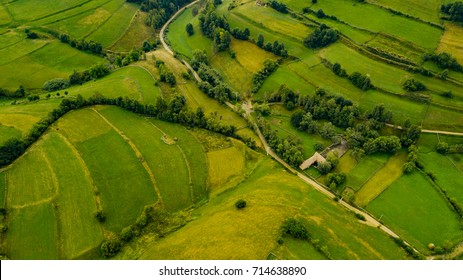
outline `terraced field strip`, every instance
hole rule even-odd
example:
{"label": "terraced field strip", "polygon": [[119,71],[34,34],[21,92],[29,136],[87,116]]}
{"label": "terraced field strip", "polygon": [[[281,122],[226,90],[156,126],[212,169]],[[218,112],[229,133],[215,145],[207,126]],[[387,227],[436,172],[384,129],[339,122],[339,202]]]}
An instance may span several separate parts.
{"label": "terraced field strip", "polygon": [[[192,205],[191,191],[189,184],[189,177],[188,168],[180,151],[171,141],[164,141],[162,133],[156,129],[142,117],[116,107],[105,107],[98,111],[101,115],[105,116],[108,120],[128,137],[136,146],[143,156],[143,160],[150,168],[156,180],[157,187],[162,195],[163,203],[167,210],[174,211],[184,209]],[[174,135],[168,135],[173,139]],[[182,126],[177,129],[184,129]],[[136,127],[132,123],[137,123]]]}
{"label": "terraced field strip", "polygon": [[356,204],[362,207],[365,207],[385,190],[396,180],[401,177],[403,171],[402,167],[406,160],[407,156],[405,152],[399,152],[398,154],[390,158],[383,167],[377,172],[362,186],[360,190],[356,192],[355,196],[355,200]]}
{"label": "terraced field strip", "polygon": [[150,179],[152,185],[157,195],[161,202],[163,202],[162,196],[157,186],[156,180],[154,175],[147,163],[143,160],[143,156],[139,149],[135,145],[124,133],[115,126],[106,118],[98,111],[93,108],[92,110],[96,113],[113,129],[123,138],[131,148],[135,154],[137,158],[141,160],[141,163],[143,167],[147,173]]}
{"label": "terraced field strip", "polygon": [[89,250],[98,247],[103,240],[103,231],[100,225],[93,215],[97,209],[98,202],[95,197],[96,191],[91,177],[80,155],[70,143],[59,133],[54,132],[49,134],[44,146],[44,151],[48,158],[56,176],[59,187],[59,194],[56,200],[58,206],[55,210],[59,224],[59,238],[64,258],[72,259]]}

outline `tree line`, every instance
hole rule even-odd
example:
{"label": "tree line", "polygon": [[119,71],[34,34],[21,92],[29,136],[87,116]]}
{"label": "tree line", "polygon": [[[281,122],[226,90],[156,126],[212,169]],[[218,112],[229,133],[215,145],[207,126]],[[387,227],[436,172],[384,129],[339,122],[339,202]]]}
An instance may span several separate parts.
{"label": "tree line", "polygon": [[262,49],[266,50],[266,51],[274,53],[276,55],[283,57],[287,57],[288,53],[283,43],[279,43],[278,40],[274,41],[273,44],[270,42],[265,43],[265,39],[263,35],[259,34],[258,37],[258,41],[257,39],[256,45]]}
{"label": "tree line", "polygon": [[453,21],[459,22],[463,22],[463,2],[459,1],[456,2],[442,5],[441,6],[441,12],[449,16],[450,20]]}
{"label": "tree line", "polygon": [[148,16],[145,21],[145,24],[154,28],[154,29],[158,29],[162,27],[175,12],[177,12],[180,7],[182,7],[188,3],[193,2],[190,0],[137,0],[126,0],[127,2],[141,4],[141,10],[148,13]]}
{"label": "tree line", "polygon": [[93,105],[112,105],[117,106],[132,112],[172,123],[178,123],[190,127],[196,127],[205,129],[244,141],[246,143],[252,147],[256,147],[254,141],[249,138],[243,137],[236,134],[236,127],[223,122],[214,113],[207,117],[202,108],[192,111],[187,107],[185,97],[181,95],[175,95],[169,102],[159,97],[154,105],[144,105],[137,101],[126,97],[108,98],[100,94],[96,94],[85,100],[80,94],[74,99],[64,98],[59,106],[53,110],[44,118],[38,122],[30,129],[26,135],[20,138],[12,138],[6,141],[0,148],[0,167],[5,166],[11,163],[25,152],[47,129],[53,123],[70,111]]}
{"label": "tree line", "polygon": [[255,73],[253,77],[253,87],[252,92],[255,93],[258,91],[263,84],[266,78],[276,71],[279,65],[280,64],[276,61],[266,60],[262,69]]}

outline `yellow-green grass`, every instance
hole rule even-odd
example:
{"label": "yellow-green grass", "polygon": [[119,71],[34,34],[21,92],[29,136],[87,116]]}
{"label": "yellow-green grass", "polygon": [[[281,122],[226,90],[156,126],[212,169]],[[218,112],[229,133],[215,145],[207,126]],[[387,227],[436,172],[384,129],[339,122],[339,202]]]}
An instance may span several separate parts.
{"label": "yellow-green grass", "polygon": [[291,238],[284,238],[283,244],[277,247],[271,252],[277,259],[284,260],[326,260],[326,257],[318,251],[315,248],[311,243],[306,240],[295,239]]}
{"label": "yellow-green grass", "polygon": [[419,153],[419,158],[424,164],[426,172],[431,172],[435,175],[437,179],[436,184],[440,186],[444,190],[445,190],[449,197],[453,198],[463,204],[463,187],[461,182],[463,182],[463,171],[458,169],[449,158],[436,152],[432,152],[428,153]]}
{"label": "yellow-green grass", "polygon": [[180,125],[163,122],[153,119],[148,120],[154,124],[171,137],[176,137],[177,139],[176,143],[185,156],[191,176],[191,181],[193,192],[193,202],[196,203],[206,198],[207,196],[207,180],[208,174],[206,154],[202,145],[189,131]]}
{"label": "yellow-green grass", "polygon": [[423,0],[419,1],[411,0],[371,0],[370,3],[378,4],[378,5],[398,11],[402,12],[403,14],[407,14],[421,19],[427,21],[439,24],[440,20],[439,13],[442,0]]}
{"label": "yellow-green grass", "polygon": [[[84,18],[90,14],[101,9],[101,8],[110,12],[110,14],[116,10],[121,4],[122,0],[111,1],[105,0],[95,0],[91,1],[88,1],[78,6],[74,7],[70,9],[64,10],[57,13],[56,12],[35,20],[30,23],[36,26],[43,26],[55,23],[63,22],[64,24],[69,19],[76,19],[75,23],[79,20]],[[98,16],[96,18],[92,18],[92,22],[87,24],[87,29],[85,34],[91,30],[92,24],[94,24],[93,27],[98,27],[99,23],[100,23],[110,16],[106,15],[103,19]],[[68,24],[71,28],[75,28],[81,31],[82,27],[77,25]],[[72,32],[71,32],[72,36],[79,37]]]}
{"label": "yellow-green grass", "polygon": [[305,25],[300,21],[296,19],[291,17],[287,14],[281,13],[273,9],[268,9],[265,7],[255,5],[255,3],[251,1],[232,10],[231,12],[242,17],[246,17],[247,18],[257,22],[258,24],[262,25],[266,28],[271,30],[277,34],[282,34],[302,41],[312,30],[311,28]]}
{"label": "yellow-green grass", "polygon": [[245,158],[243,152],[239,150],[234,146],[229,148],[221,150],[213,151],[207,153],[208,165],[208,170],[210,186],[210,191],[212,195],[216,194],[224,189],[224,185],[229,182],[238,177],[242,176],[245,166]]}
{"label": "yellow-green grass", "polygon": [[286,84],[290,89],[303,95],[312,94],[315,92],[316,87],[307,81],[302,77],[296,75],[286,67],[284,66],[278,68],[272,75],[267,78],[257,94],[253,95],[254,98],[260,100],[266,97],[268,97],[273,93],[277,91],[282,84]]}
{"label": "yellow-green grass", "polygon": [[[86,98],[93,96],[96,93],[101,94],[106,97],[115,98],[120,97],[118,96],[134,99],[144,104],[154,104],[156,100],[161,94],[159,88],[154,85],[155,81],[149,72],[144,68],[136,66],[128,66],[117,70],[104,78],[94,81],[90,81],[80,86],[75,86],[64,90],[49,93],[54,96],[58,92],[62,95],[64,91],[68,91],[68,96],[76,96],[79,94]],[[43,99],[48,94],[42,94]]]}
{"label": "yellow-green grass", "polygon": [[288,138],[297,142],[299,138],[300,139],[303,150],[304,157],[308,158],[312,156],[316,152],[315,148],[315,144],[320,142],[326,147],[330,145],[331,141],[322,138],[317,134],[309,134],[305,132],[298,130],[291,125],[289,116],[272,116],[268,118],[273,129],[277,129],[277,134],[280,138],[284,139]]}
{"label": "yellow-green grass", "polygon": [[0,207],[6,208],[5,207],[5,203],[6,199],[5,194],[6,196],[6,189],[7,185],[6,178],[6,172],[0,172]]}
{"label": "yellow-green grass", "polygon": [[148,175],[137,157],[131,148],[118,133],[113,130],[102,135],[77,144],[77,148],[81,154],[88,168],[94,183],[100,194],[102,207],[107,218],[105,222],[105,228],[112,231],[119,232],[123,228],[133,223],[142,212],[144,206],[155,202],[157,197]]}
{"label": "yellow-green grass", "polygon": [[313,4],[309,1],[291,0],[282,0],[278,2],[280,2],[286,4],[288,8],[289,8],[296,12],[301,13],[302,13],[302,10],[307,7],[309,7]]}
{"label": "yellow-green grass", "polygon": [[242,137],[246,137],[251,139],[254,140],[255,143],[257,148],[263,148],[262,142],[260,140],[254,131],[254,130],[249,127],[244,127],[246,128],[241,128],[237,130],[236,134]]}
{"label": "yellow-green grass", "polygon": [[275,60],[278,58],[270,53],[264,51],[248,41],[243,41],[232,39],[231,46],[230,44],[231,51],[235,52],[237,58],[232,58],[228,52],[220,52],[215,54],[211,59],[211,66],[220,71],[227,82],[236,90],[241,93],[248,92],[252,89],[252,78],[254,73],[260,70],[263,66],[264,61],[268,59]]}
{"label": "yellow-green grass", "polygon": [[406,44],[402,41],[394,37],[386,36],[380,33],[375,36],[372,40],[368,41],[367,45],[391,53],[393,53],[406,58],[417,64],[421,64],[423,55],[426,52],[425,49],[415,45]]}
{"label": "yellow-green grass", "polygon": [[0,8],[0,25],[5,25],[11,22],[12,18],[11,17],[3,5],[1,5]]}
{"label": "yellow-green grass", "polygon": [[7,31],[1,34],[0,39],[0,50],[2,50],[10,46],[18,43],[26,39],[26,34],[21,32],[10,29],[7,30]]}
{"label": "yellow-green grass", "polygon": [[95,41],[101,43],[104,47],[108,47],[115,43],[126,31],[128,29],[132,19],[139,8],[139,6],[133,3],[124,2],[117,11],[111,15],[111,17],[107,20],[96,30],[88,36],[87,35],[86,39]]}
{"label": "yellow-green grass", "polygon": [[83,4],[86,0],[72,0],[64,1],[44,0],[40,1],[28,0],[23,0],[21,1],[11,1],[7,5],[8,9],[16,21],[28,21],[36,19],[50,15],[59,13],[64,10],[71,9],[76,6]]}
{"label": "yellow-green grass", "polygon": [[[0,72],[3,76],[0,86],[9,89],[16,89],[21,85],[27,88],[41,88],[46,81],[56,78],[67,78],[75,70],[81,70],[89,68],[94,64],[103,62],[103,58],[83,52],[77,50],[69,46],[58,41],[52,41],[52,42],[37,50],[8,63],[0,66]],[[50,54],[53,54],[53,59],[50,58]]]}
{"label": "yellow-green grass", "polygon": [[343,173],[347,175],[351,175],[350,172],[355,168],[358,163],[355,160],[351,155],[351,151],[349,151],[341,157],[338,164],[334,170],[334,172]]}
{"label": "yellow-green grass", "polygon": [[[169,43],[174,51],[187,57],[191,58],[194,50],[205,50],[211,56],[213,52],[213,45],[212,41],[204,36],[201,32],[199,24],[199,15],[193,17],[192,8],[189,8],[184,11],[169,25],[166,36]],[[188,36],[186,32],[186,26],[189,22],[193,25],[194,33],[192,36]],[[198,4],[192,7],[198,7]]]}
{"label": "yellow-green grass", "polygon": [[453,131],[463,131],[463,114],[459,111],[449,110],[439,107],[431,105],[428,109],[426,115],[425,119],[423,121],[423,128],[428,129],[442,130]]}
{"label": "yellow-green grass", "polygon": [[360,190],[356,192],[355,197],[355,203],[362,207],[368,206],[367,205],[384,191],[395,181],[400,178],[403,173],[403,165],[406,161],[407,155],[406,153],[402,151],[395,155],[390,158],[382,168],[378,171],[364,184]]}
{"label": "yellow-green grass", "polygon": [[59,246],[56,240],[58,235],[58,231],[55,214],[51,203],[44,203],[34,206],[12,210],[9,214],[9,227],[6,235],[7,245],[7,254],[10,259],[38,259],[42,260],[51,259],[57,259],[60,257],[59,252]]}
{"label": "yellow-green grass", "polygon": [[319,18],[314,15],[310,14],[305,15],[310,19],[314,20],[314,21],[328,25],[328,26],[337,30],[342,34],[359,44],[361,44],[365,43],[373,38],[374,38],[375,34],[362,30],[354,28],[346,24],[344,24],[334,20],[326,18]]}
{"label": "yellow-green grass", "polygon": [[[47,45],[48,41],[44,40],[30,40],[22,38],[20,39],[17,37],[22,36],[14,32],[10,32],[5,35],[0,36],[0,37],[5,36],[12,37],[14,38],[9,38],[1,43],[0,48],[0,65],[2,66],[12,62],[18,59],[42,48]],[[11,33],[12,35],[7,36]]]}
{"label": "yellow-green grass", "polygon": [[[259,17],[251,19],[242,14],[234,13],[234,9],[227,13],[226,12],[226,17],[230,25],[231,29],[237,27],[241,29],[249,28],[251,33],[250,38],[257,41],[259,35],[264,35],[265,42],[270,42],[272,43],[277,40],[285,45],[285,47],[290,55],[295,56],[301,58],[312,55],[314,52],[304,47],[302,40],[294,38],[290,36],[285,33],[277,33],[256,21]],[[299,37],[304,36],[302,33]]]}
{"label": "yellow-green grass", "polygon": [[21,137],[22,134],[21,131],[13,127],[9,126],[5,126],[0,124],[0,145],[4,143],[7,140],[13,138],[17,138]]}
{"label": "yellow-green grass", "polygon": [[59,128],[59,132],[63,135],[73,143],[79,143],[92,138],[97,137],[110,131],[111,127],[91,108],[83,108],[85,109],[76,110],[69,112],[65,117],[58,120],[56,124]]}
{"label": "yellow-green grass", "polygon": [[148,14],[139,10],[135,15],[129,27],[119,40],[109,47],[112,51],[123,52],[132,50],[134,46],[140,48],[144,41],[154,42],[156,33],[152,27],[148,26],[144,23],[148,16]]}
{"label": "yellow-green grass", "polygon": [[445,31],[442,36],[439,45],[437,49],[438,52],[447,52],[452,54],[459,62],[459,63],[463,63],[463,27],[457,24],[453,23],[445,23]]}
{"label": "yellow-green grass", "polygon": [[[139,116],[116,107],[105,107],[99,112],[104,116],[130,139],[140,152],[142,157],[154,175],[157,187],[160,191],[165,206],[167,210],[174,211],[183,209],[189,206],[193,203],[189,183],[189,175],[187,163],[184,158],[181,149],[176,145],[168,145],[161,139],[164,134],[153,124]],[[176,135],[168,135],[173,138]],[[137,122],[136,126],[132,125]],[[154,190],[153,186],[150,187]]]}
{"label": "yellow-green grass", "polygon": [[44,151],[43,142],[42,142],[35,145],[19,160],[8,169],[7,178],[8,192],[7,203],[8,207],[27,207],[36,204],[47,203],[53,200],[58,195],[58,182],[51,165]]}
{"label": "yellow-green grass", "polygon": [[365,185],[368,180],[374,176],[376,172],[380,170],[385,165],[389,158],[389,155],[381,153],[377,154],[366,156],[359,161],[355,166],[347,175],[345,186],[357,191],[364,185]]}
{"label": "yellow-green grass", "polygon": [[415,172],[403,176],[389,187],[385,192],[368,205],[367,209],[373,213],[376,217],[380,217],[384,223],[398,234],[422,251],[427,251],[427,244],[432,243],[438,246],[442,246],[446,242],[453,244],[463,239],[463,232],[461,228],[456,214],[452,212],[442,196],[434,189],[429,180],[425,179],[423,174],[419,172]]}
{"label": "yellow-green grass", "polygon": [[[275,252],[282,222],[287,218],[297,216],[304,219],[312,236],[327,245],[332,257],[337,259],[350,258],[376,258],[399,259],[404,257],[404,253],[395,245],[391,239],[375,228],[370,228],[360,223],[349,213],[301,181],[296,177],[288,173],[275,163],[266,159],[249,177],[246,181],[235,188],[211,199],[209,203],[193,212],[195,219],[178,231],[154,243],[140,258],[145,259],[266,259],[270,252]],[[295,255],[302,257],[319,259],[319,255],[309,254],[302,254],[301,250],[294,251],[290,245],[288,254],[276,257]],[[247,200],[247,207],[242,210],[236,210],[234,203],[241,198]]]}
{"label": "yellow-green grass", "polygon": [[[87,169],[75,147],[62,136],[55,132],[51,132],[46,135],[43,140],[43,151],[46,155],[53,169],[54,176],[57,180],[59,192],[55,202],[58,206],[56,211],[58,215],[57,220],[60,226],[59,237],[60,243],[62,247],[63,258],[69,259],[77,257],[87,251],[94,248],[98,247],[103,240],[103,234],[100,226],[94,215],[97,209],[91,177]],[[67,118],[76,116],[65,116]]]}
{"label": "yellow-green grass", "polygon": [[350,0],[329,0],[327,1],[321,1],[311,7],[314,10],[322,9],[328,15],[334,15],[339,19],[357,27],[361,27],[374,32],[382,32],[390,34],[409,41],[426,48],[432,50],[436,48],[442,31],[439,28],[401,16],[395,15],[388,11],[372,5],[366,4],[360,4],[356,1]]}

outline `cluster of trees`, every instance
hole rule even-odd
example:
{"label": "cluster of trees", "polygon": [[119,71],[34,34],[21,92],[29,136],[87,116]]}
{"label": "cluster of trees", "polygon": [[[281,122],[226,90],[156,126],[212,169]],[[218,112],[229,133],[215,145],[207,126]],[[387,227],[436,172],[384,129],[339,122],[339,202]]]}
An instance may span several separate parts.
{"label": "cluster of trees", "polygon": [[235,28],[231,31],[231,35],[235,38],[239,40],[248,40],[250,35],[250,31],[249,28],[245,28],[244,30],[240,30],[239,28]]}
{"label": "cluster of trees", "polygon": [[189,22],[186,26],[186,31],[188,35],[188,36],[192,36],[194,33],[194,29],[192,24],[190,23]]}
{"label": "cluster of trees", "polygon": [[256,73],[254,74],[253,79],[253,87],[252,92],[255,93],[258,91],[263,84],[266,78],[271,75],[274,71],[276,71],[279,65],[280,64],[276,61],[266,60],[264,63],[264,67]]}
{"label": "cluster of trees", "polygon": [[39,38],[38,34],[36,32],[30,31],[30,30],[26,28],[25,31],[26,37],[29,39],[35,39]]}
{"label": "cluster of trees", "polygon": [[98,79],[107,75],[111,72],[111,69],[109,65],[105,64],[99,64],[92,66],[90,69],[82,71],[75,71],[70,75],[69,80],[70,85],[81,85],[81,84],[91,80]]}
{"label": "cluster of trees", "polygon": [[403,127],[402,128],[402,133],[400,138],[401,140],[402,145],[406,147],[409,147],[416,143],[420,136],[421,131],[421,127],[416,125],[411,125],[411,123],[409,119],[407,119],[404,123]]}
{"label": "cluster of trees", "polygon": [[151,43],[148,41],[144,41],[142,47],[143,52],[145,52],[145,53],[150,51],[156,49],[157,47],[160,43],[159,39],[157,39],[155,43]]}
{"label": "cluster of trees", "polygon": [[327,156],[325,162],[322,162],[318,163],[317,167],[319,171],[323,174],[327,174],[335,168],[339,163],[339,158],[337,152],[329,152]]}
{"label": "cluster of trees", "polygon": [[172,86],[173,86],[176,84],[176,80],[175,76],[172,71],[169,70],[165,65],[163,61],[157,60],[155,63],[156,66],[159,70],[160,76],[160,80],[161,82],[165,82]]}
{"label": "cluster of trees", "polygon": [[208,2],[202,11],[199,19],[201,32],[207,37],[213,40],[216,47],[218,51],[222,51],[228,49],[231,41],[230,28],[228,23],[224,17],[217,16],[215,12],[215,6],[212,2]]}
{"label": "cluster of trees", "polygon": [[214,69],[203,63],[202,62],[199,66],[197,73],[203,81],[199,84],[199,88],[210,97],[215,99],[222,103],[236,99],[237,102],[239,98],[238,94],[233,92],[232,88],[224,82],[222,76]]}
{"label": "cluster of trees", "polygon": [[426,90],[426,86],[421,82],[414,79],[409,79],[405,81],[402,86],[404,90],[408,91],[409,92],[413,92],[422,91]]}
{"label": "cluster of trees", "polygon": [[428,53],[423,56],[424,61],[433,61],[440,68],[444,69],[448,69],[456,71],[463,71],[463,66],[460,64],[458,62],[451,54],[444,52],[437,54],[430,54]]}
{"label": "cluster of trees", "polygon": [[329,173],[327,176],[327,185],[331,190],[336,191],[338,187],[342,185],[346,180],[346,174],[342,173]]}
{"label": "cluster of trees", "polygon": [[397,136],[380,136],[378,137],[373,139],[369,139],[364,143],[363,148],[366,154],[372,154],[377,152],[381,152],[394,154],[402,148],[402,146],[400,140]]}
{"label": "cluster of trees", "polygon": [[332,65],[331,69],[337,76],[345,78],[347,77],[351,82],[353,85],[364,91],[368,90],[369,89],[374,88],[368,75],[364,75],[358,72],[354,72],[350,75],[347,74],[346,70],[342,68],[343,67],[337,62]]}
{"label": "cluster of trees", "polygon": [[321,24],[316,30],[307,37],[304,40],[304,45],[309,48],[316,49],[314,48],[319,48],[327,46],[332,43],[333,43],[339,39],[339,33],[335,30],[330,28],[326,25],[325,24]]}
{"label": "cluster of trees", "polygon": [[48,81],[44,83],[43,88],[44,90],[49,91],[54,91],[64,89],[69,87],[70,86],[70,82],[68,80],[61,78],[57,78]]}
{"label": "cluster of trees", "polygon": [[436,146],[436,151],[439,153],[444,154],[463,153],[463,144],[461,144],[449,145],[448,143],[444,142],[439,142]]}
{"label": "cluster of trees", "polygon": [[128,2],[141,4],[141,10],[148,13],[148,17],[145,21],[145,24],[154,28],[157,29],[161,28],[166,21],[181,7],[192,1],[190,0],[125,0]]}
{"label": "cluster of trees", "polygon": [[288,9],[286,5],[286,4],[276,1],[272,0],[269,2],[270,7],[282,13],[288,13]]}
{"label": "cluster of trees", "polygon": [[348,78],[354,86],[358,87],[359,88],[364,91],[365,91],[374,87],[373,86],[370,79],[368,75],[364,75],[358,72],[353,72]]}
{"label": "cluster of trees", "polygon": [[191,65],[193,69],[197,71],[201,65],[202,64],[208,65],[208,59],[207,54],[205,50],[194,50],[193,52],[193,56],[190,62],[190,66]]}
{"label": "cluster of trees", "polygon": [[226,30],[219,27],[215,29],[214,36],[214,44],[217,50],[219,51],[223,51],[228,49],[230,45],[231,41],[231,36],[228,30]]}
{"label": "cluster of trees", "polygon": [[414,171],[416,169],[418,161],[418,149],[415,145],[411,145],[408,149],[408,152],[407,161],[404,163],[403,168],[404,173],[410,173]]}
{"label": "cluster of trees", "polygon": [[271,95],[268,99],[269,102],[280,102],[284,103],[286,108],[289,110],[293,110],[295,107],[297,103],[299,98],[299,94],[295,92],[288,88],[286,84],[282,84],[276,92]]}
{"label": "cluster of trees", "polygon": [[142,53],[143,52],[139,50],[135,48],[128,53],[121,53],[116,56],[113,63],[120,67],[126,66],[130,64],[139,60],[140,60]]}
{"label": "cluster of trees", "polygon": [[459,1],[457,1],[457,2],[441,5],[441,12],[450,16],[450,20],[454,21],[463,22],[463,2]]}
{"label": "cluster of trees", "polygon": [[256,43],[258,47],[259,47],[269,52],[271,52],[278,56],[287,57],[288,53],[283,43],[279,43],[277,40],[273,42],[273,44],[270,42],[265,43],[265,39],[263,35],[260,34]]}
{"label": "cluster of trees", "polygon": [[292,238],[305,240],[309,238],[309,233],[308,231],[301,221],[294,218],[290,218],[285,220],[281,226],[281,233],[282,237],[290,236]]}
{"label": "cluster of trees", "polygon": [[15,98],[21,98],[25,96],[26,94],[25,88],[23,86],[19,86],[17,90],[13,91],[7,89],[1,88],[0,89],[0,97]]}
{"label": "cluster of trees", "polygon": [[79,40],[73,38],[67,34],[63,33],[58,35],[58,39],[63,43],[69,44],[70,46],[79,50],[86,51],[95,54],[100,55],[104,55],[105,53],[101,44],[97,42],[91,41],[87,41],[83,39]]}

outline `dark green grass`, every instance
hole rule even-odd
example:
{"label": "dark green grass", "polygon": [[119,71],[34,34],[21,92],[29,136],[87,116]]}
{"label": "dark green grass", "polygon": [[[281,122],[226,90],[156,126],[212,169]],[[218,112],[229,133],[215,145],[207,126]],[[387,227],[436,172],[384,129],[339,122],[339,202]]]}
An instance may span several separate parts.
{"label": "dark green grass", "polygon": [[7,140],[11,138],[19,138],[22,134],[23,133],[19,130],[13,127],[0,125],[0,145],[4,143]]}
{"label": "dark green grass", "polygon": [[463,232],[461,228],[456,214],[450,210],[449,206],[444,199],[424,177],[419,171],[403,176],[389,187],[366,208],[398,234],[421,250],[426,251],[427,245],[431,243],[441,246],[446,242],[454,244],[463,238]]}
{"label": "dark green grass", "polygon": [[5,208],[5,204],[6,186],[7,188],[6,179],[6,174],[5,172],[1,172],[0,175],[0,207],[1,207]]}
{"label": "dark green grass", "polygon": [[148,175],[130,147],[114,130],[107,133],[80,143],[77,146],[85,162],[88,167],[94,183],[100,193],[103,209],[107,218],[104,226],[109,230],[118,232],[123,228],[133,223],[141,213],[145,205],[151,204],[156,201],[156,194],[151,183]]}
{"label": "dark green grass", "polygon": [[351,170],[347,177],[345,185],[357,191],[366,183],[368,179],[372,176],[386,163],[390,156],[386,154],[375,154],[373,155],[367,156],[361,159],[359,163],[357,163],[355,167]]}

